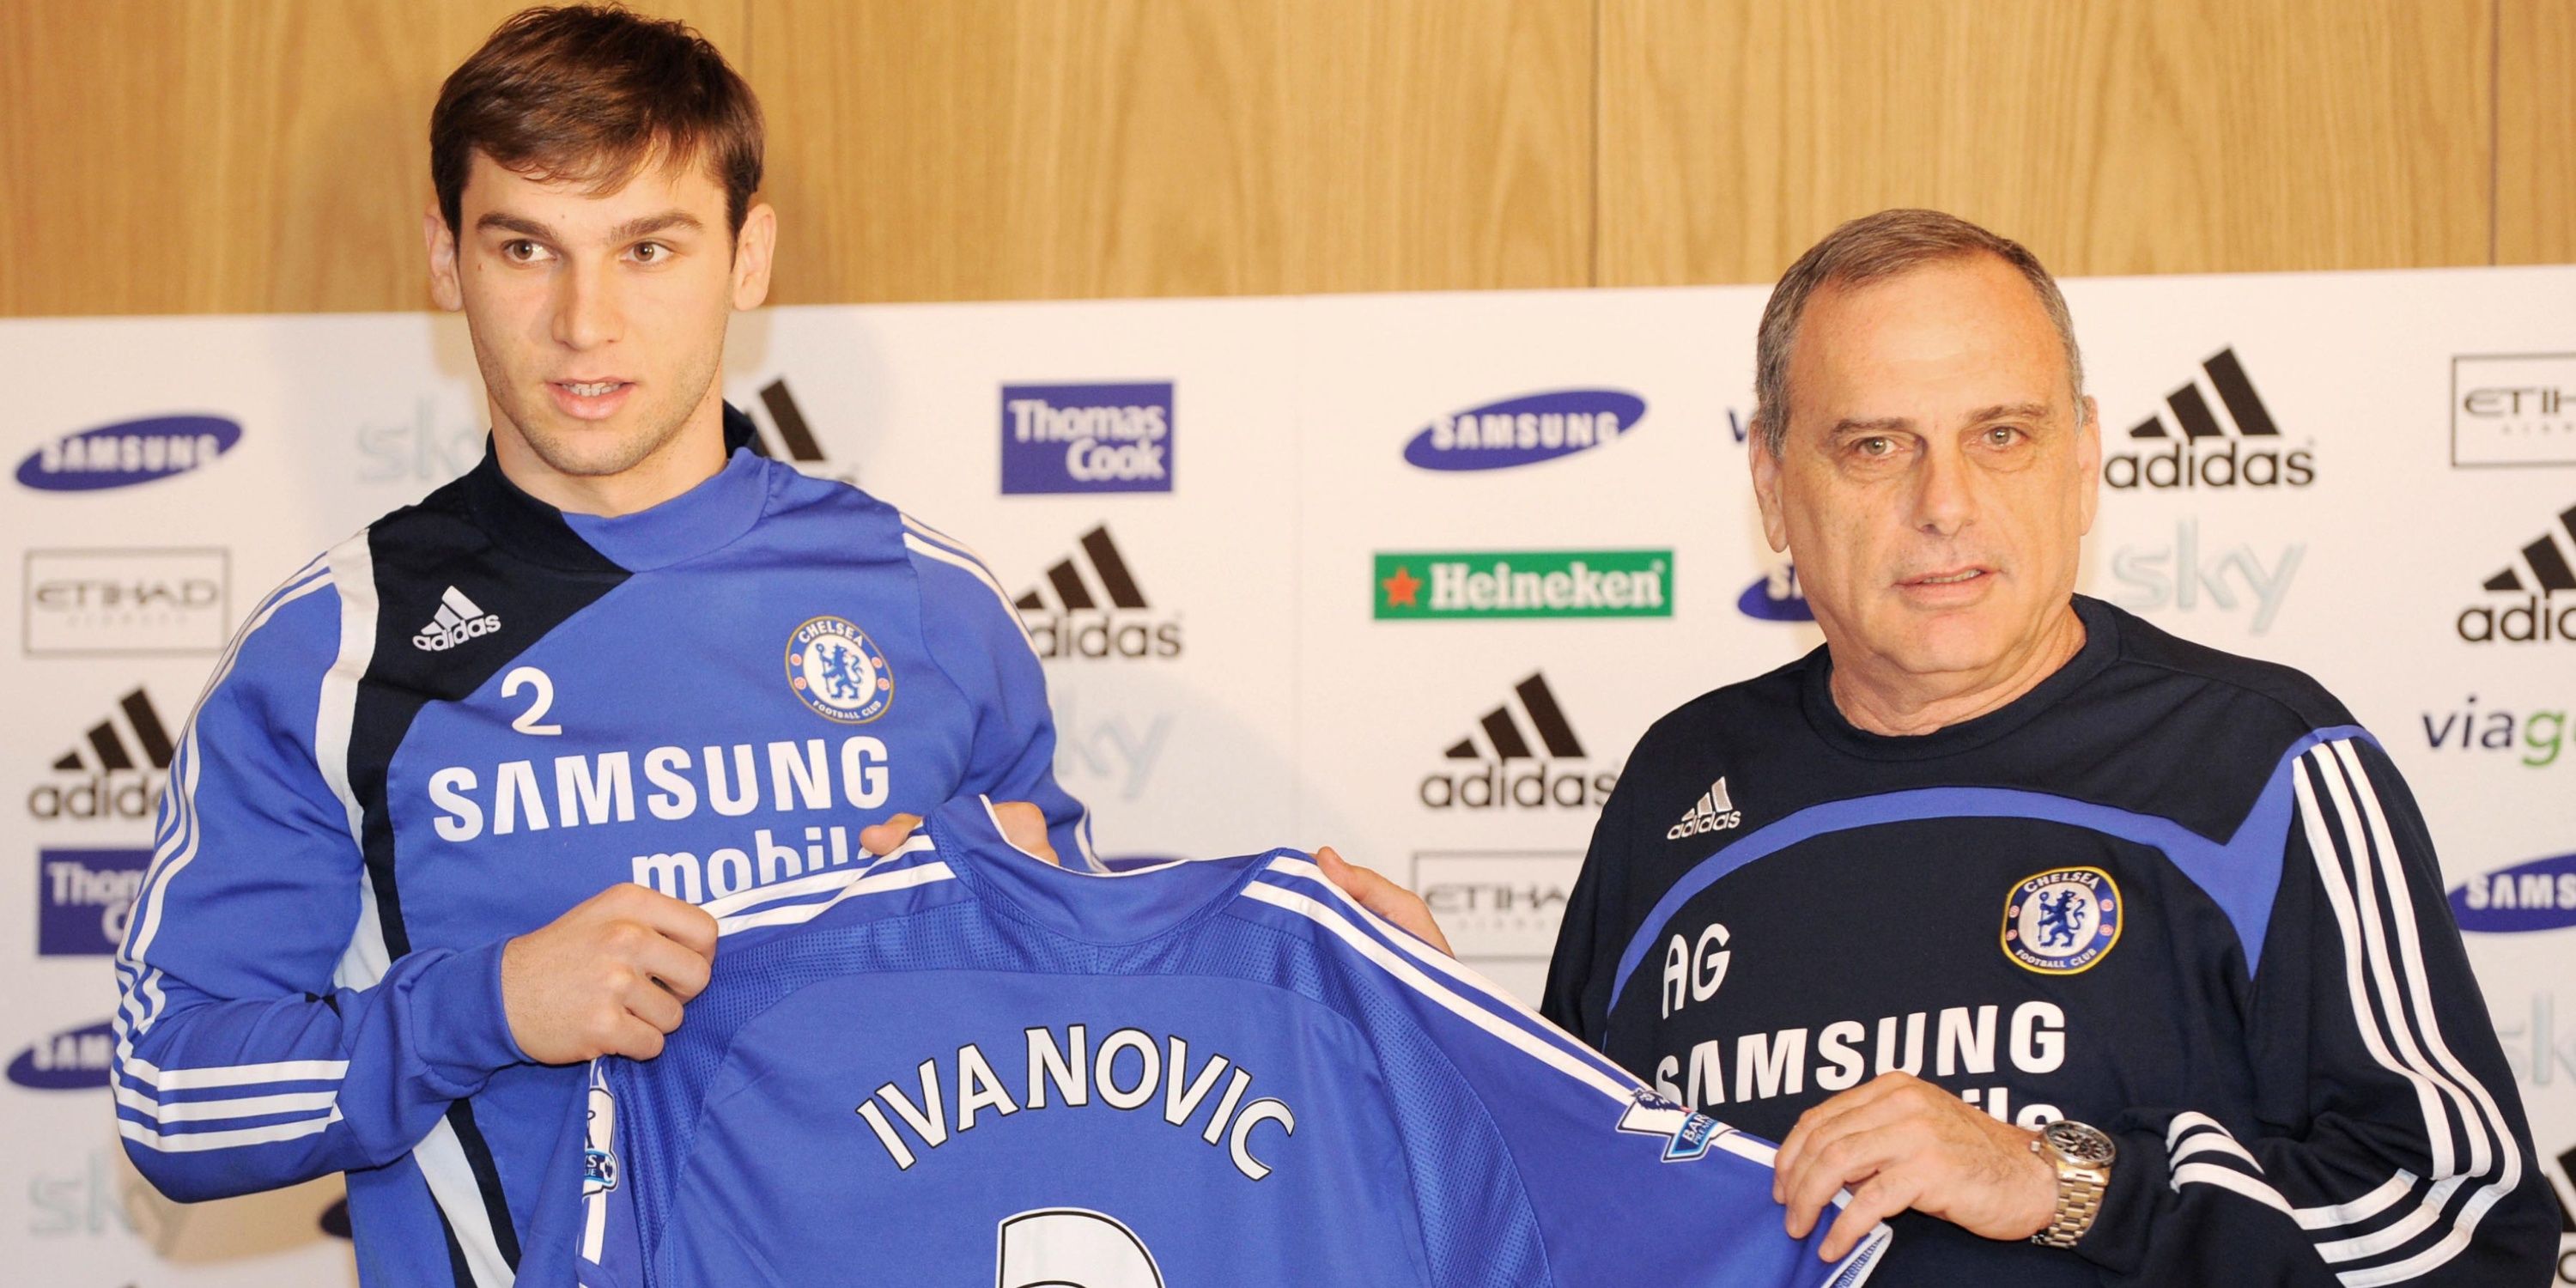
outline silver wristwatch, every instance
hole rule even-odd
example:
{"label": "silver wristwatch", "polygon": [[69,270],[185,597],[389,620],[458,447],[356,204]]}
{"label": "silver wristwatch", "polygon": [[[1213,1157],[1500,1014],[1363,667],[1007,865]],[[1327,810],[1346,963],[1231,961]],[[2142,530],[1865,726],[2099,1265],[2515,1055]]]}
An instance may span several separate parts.
{"label": "silver wristwatch", "polygon": [[2031,1144],[2032,1151],[2051,1162],[2057,1173],[2056,1211],[2050,1224],[2031,1237],[2032,1242],[2047,1246],[2072,1249],[2095,1221],[2108,1183],[2117,1148],[2110,1137],[2090,1125],[2060,1119],[2048,1124]]}

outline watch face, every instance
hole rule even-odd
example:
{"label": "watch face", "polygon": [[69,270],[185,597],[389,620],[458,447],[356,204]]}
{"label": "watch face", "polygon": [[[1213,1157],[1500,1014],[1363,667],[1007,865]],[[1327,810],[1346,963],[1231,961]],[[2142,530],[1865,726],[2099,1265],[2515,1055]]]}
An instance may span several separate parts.
{"label": "watch face", "polygon": [[2114,1144],[2107,1135],[2089,1125],[2064,1120],[2051,1123],[2043,1129],[2043,1135],[2050,1146],[2071,1162],[2087,1166],[2097,1166],[2111,1162],[2115,1152]]}

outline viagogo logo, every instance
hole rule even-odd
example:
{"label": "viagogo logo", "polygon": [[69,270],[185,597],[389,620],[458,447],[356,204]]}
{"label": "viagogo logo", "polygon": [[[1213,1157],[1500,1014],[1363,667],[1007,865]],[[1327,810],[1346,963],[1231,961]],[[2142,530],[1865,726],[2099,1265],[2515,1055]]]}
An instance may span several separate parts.
{"label": "viagogo logo", "polygon": [[2529,768],[2546,768],[2559,762],[2567,740],[2569,712],[2566,708],[2529,708],[2518,710],[2490,705],[2482,708],[2476,695],[2469,695],[2458,709],[2423,713],[2421,719],[2428,746],[2435,751],[2490,752],[2510,755]]}

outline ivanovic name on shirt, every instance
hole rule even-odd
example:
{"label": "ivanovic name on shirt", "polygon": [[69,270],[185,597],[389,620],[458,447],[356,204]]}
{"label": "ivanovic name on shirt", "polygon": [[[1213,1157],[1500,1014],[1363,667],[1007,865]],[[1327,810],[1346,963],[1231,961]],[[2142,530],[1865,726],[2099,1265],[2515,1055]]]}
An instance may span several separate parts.
{"label": "ivanovic name on shirt", "polygon": [[946,1060],[936,1056],[920,1061],[912,1090],[889,1080],[855,1109],[899,1171],[909,1171],[921,1160],[913,1142],[928,1152],[984,1124],[1005,1122],[1014,1115],[1057,1108],[1133,1112],[1153,1107],[1170,1127],[1187,1130],[1206,1113],[1197,1134],[1211,1148],[1221,1149],[1236,1171],[1256,1183],[1270,1174],[1284,1142],[1296,1132],[1296,1116],[1287,1104],[1273,1097],[1249,1098],[1255,1075],[1213,1051],[1194,1067],[1189,1042],[1179,1035],[1154,1036],[1133,1026],[1117,1029],[1091,1045],[1086,1024],[1074,1023],[1061,1028],[1029,1027],[1023,1033],[1025,1052],[1005,1052],[1002,1067],[1025,1072],[1016,1092],[978,1043],[961,1044]]}

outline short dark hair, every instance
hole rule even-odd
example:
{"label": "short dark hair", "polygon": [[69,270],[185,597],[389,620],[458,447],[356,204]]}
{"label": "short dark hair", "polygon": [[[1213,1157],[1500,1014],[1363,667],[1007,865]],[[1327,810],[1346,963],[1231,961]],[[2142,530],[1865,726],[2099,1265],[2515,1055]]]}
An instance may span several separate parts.
{"label": "short dark hair", "polygon": [[2061,291],[2036,256],[2022,245],[1957,216],[1928,209],[1897,208],[1845,222],[1802,255],[1781,277],[1766,305],[1757,333],[1755,422],[1766,448],[1777,458],[1784,448],[1790,410],[1788,375],[1791,352],[1805,308],[1815,291],[1834,285],[1857,286],[1926,265],[1981,253],[1995,256],[2017,270],[2032,287],[2063,343],[2071,390],[2080,407],[2083,387],[2082,363],[2069,312]]}
{"label": "short dark hair", "polygon": [[729,228],[738,234],[763,172],[763,120],[752,90],[707,40],[681,22],[642,17],[617,5],[580,4],[526,9],[500,24],[483,45],[446,79],[430,120],[431,168],[437,199],[450,231],[461,237],[461,195],[476,152],[517,173],[590,183],[593,192],[614,192],[647,163],[704,163],[726,191]]}

